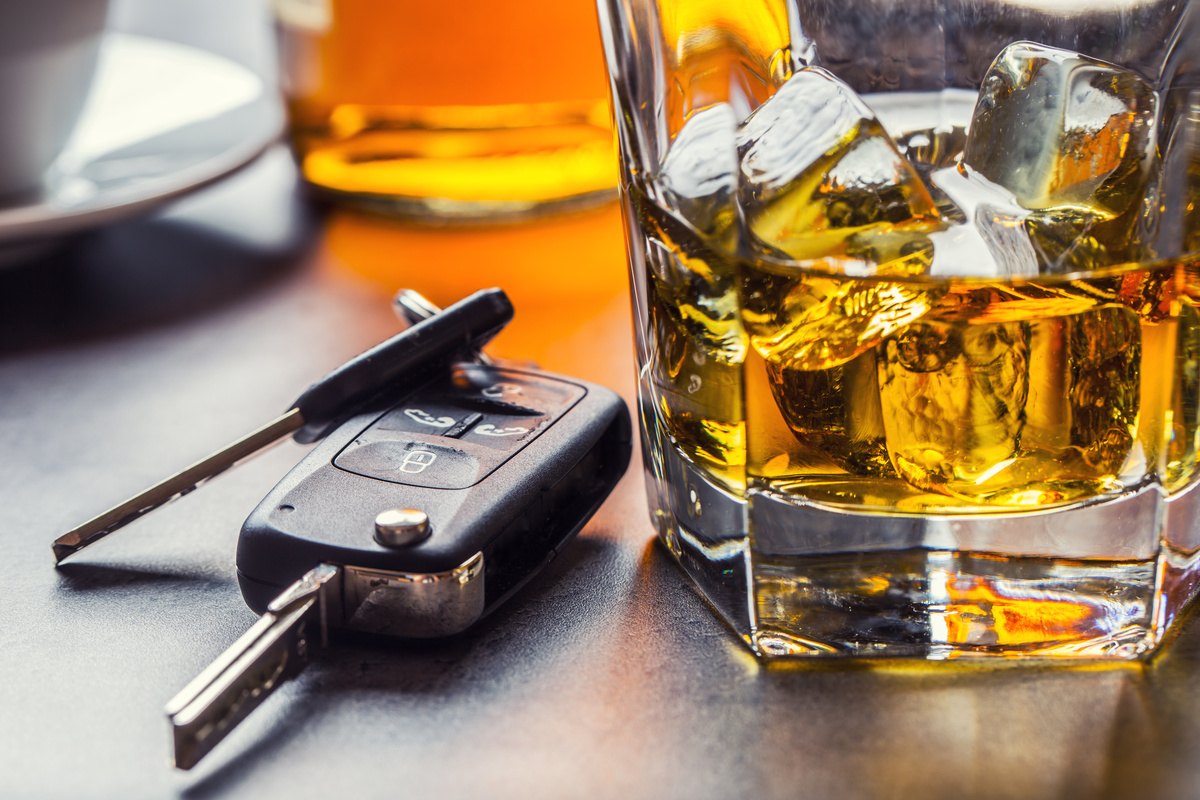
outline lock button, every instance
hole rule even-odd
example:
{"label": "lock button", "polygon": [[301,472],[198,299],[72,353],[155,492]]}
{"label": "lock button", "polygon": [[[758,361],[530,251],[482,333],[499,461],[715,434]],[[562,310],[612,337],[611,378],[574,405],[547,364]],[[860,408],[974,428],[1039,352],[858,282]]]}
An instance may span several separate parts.
{"label": "lock button", "polygon": [[333,462],[336,467],[366,477],[402,484],[432,488],[460,489],[469,487],[480,480],[483,472],[479,459],[461,449],[407,438],[396,438],[357,443],[345,449]]}

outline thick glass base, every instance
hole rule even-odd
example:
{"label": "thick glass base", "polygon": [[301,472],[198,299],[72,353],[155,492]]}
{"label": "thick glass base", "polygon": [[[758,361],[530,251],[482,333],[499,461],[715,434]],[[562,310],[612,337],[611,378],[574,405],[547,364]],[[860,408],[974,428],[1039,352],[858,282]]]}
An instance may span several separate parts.
{"label": "thick glass base", "polygon": [[662,541],[703,596],[759,656],[768,659],[789,657],[1127,659],[1143,657],[1161,643],[1200,584],[1200,496],[1194,488],[1170,497],[1153,485],[1116,498],[1043,512],[946,517],[872,514],[816,504],[751,487],[743,497],[715,484],[671,447],[649,414],[643,420],[652,511]]}
{"label": "thick glass base", "polygon": [[1132,658],[1148,651],[1158,642],[1153,617],[1157,570],[1155,561],[1087,562],[913,549],[886,553],[849,554],[833,557],[762,557],[754,558],[755,648],[766,656],[842,655],[909,657],[940,659],[974,656],[1089,656]]}

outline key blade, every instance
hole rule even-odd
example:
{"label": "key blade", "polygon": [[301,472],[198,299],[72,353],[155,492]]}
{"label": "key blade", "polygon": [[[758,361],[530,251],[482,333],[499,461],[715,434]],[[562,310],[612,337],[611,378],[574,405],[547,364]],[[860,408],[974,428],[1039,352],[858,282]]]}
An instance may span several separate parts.
{"label": "key blade", "polygon": [[303,426],[305,422],[302,414],[295,408],[275,420],[245,436],[219,451],[175,474],[133,497],[93,518],[56,539],[52,546],[57,565],[70,556],[151,511],[185,495],[211,478],[225,471]]}
{"label": "key blade", "polygon": [[249,640],[235,643],[239,652],[226,669],[215,676],[204,675],[204,689],[196,695],[171,701],[181,706],[177,713],[169,714],[173,736],[173,765],[181,770],[191,769],[280,685],[300,672],[307,664],[309,643],[307,627],[317,600],[313,599],[284,615],[264,617],[248,634]]}
{"label": "key blade", "polygon": [[[410,325],[414,325],[443,312],[441,308],[413,289],[402,289],[393,297],[393,310],[396,315]],[[475,349],[470,355],[478,364],[493,365],[493,360],[479,349]]]}
{"label": "key blade", "polygon": [[499,332],[513,316],[512,304],[499,288],[479,291],[440,312],[430,303],[421,298],[431,316],[351,359],[310,386],[284,415],[212,455],[101,514],[59,537],[52,545],[56,566],[68,557],[149,512],[192,491],[207,480],[228,469],[290,433],[296,441],[304,445],[318,440],[355,412],[359,405],[463,353],[476,351]]}
{"label": "key blade", "polygon": [[323,644],[326,632],[325,590],[328,585],[336,587],[341,575],[341,567],[322,563],[282,593],[260,620],[169,702],[165,709],[172,725],[174,766],[186,770],[193,767],[284,682],[300,673],[307,664],[314,646],[313,633],[318,628]]}
{"label": "key blade", "polygon": [[397,315],[410,324],[415,324],[440,313],[442,309],[414,290],[408,289],[402,289],[393,297],[393,309]]}

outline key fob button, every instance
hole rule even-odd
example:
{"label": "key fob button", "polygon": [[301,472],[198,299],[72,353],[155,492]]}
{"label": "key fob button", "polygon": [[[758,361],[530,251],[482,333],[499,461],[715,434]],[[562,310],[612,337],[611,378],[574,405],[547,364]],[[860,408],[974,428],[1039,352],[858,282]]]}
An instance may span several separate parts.
{"label": "key fob button", "polygon": [[352,444],[336,457],[333,465],[346,471],[374,479],[407,485],[431,488],[462,489],[474,485],[481,478],[481,466],[477,458],[459,449],[413,440],[392,439]]}
{"label": "key fob button", "polygon": [[548,421],[545,416],[531,417],[515,417],[506,415],[486,414],[460,437],[463,441],[485,446],[500,450],[516,450],[525,444]]}
{"label": "key fob button", "polygon": [[578,386],[564,382],[552,381],[531,381],[514,374],[501,374],[468,364],[457,369],[452,381],[459,395],[482,405],[491,405],[499,411],[514,415],[557,415],[578,401],[584,392]]}
{"label": "key fob button", "polygon": [[444,404],[424,402],[419,398],[414,398],[413,402],[394,408],[378,420],[374,427],[380,430],[421,433],[444,436],[458,426],[469,416],[470,412]]}

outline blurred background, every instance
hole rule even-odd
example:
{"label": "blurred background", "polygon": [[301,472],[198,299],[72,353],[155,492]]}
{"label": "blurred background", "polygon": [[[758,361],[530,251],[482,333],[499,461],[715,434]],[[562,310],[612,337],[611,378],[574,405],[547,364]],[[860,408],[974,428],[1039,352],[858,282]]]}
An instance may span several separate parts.
{"label": "blurred background", "polygon": [[[594,12],[587,3],[572,36],[583,37],[586,61],[571,75],[585,74],[590,101],[543,102],[491,104],[469,142],[431,146],[445,156],[424,169],[477,172],[480,164],[503,162],[496,175],[519,192],[515,176],[557,170],[582,158],[593,183],[580,193],[567,186],[541,210],[527,199],[500,207],[494,202],[446,215],[411,203],[389,203],[377,177],[370,192],[347,192],[302,181],[296,158],[278,121],[280,72],[277,44],[290,48],[291,71],[313,70],[313,63],[297,65],[298,33],[277,20],[266,2],[113,0],[108,11],[108,31],[186,45],[245,67],[263,82],[263,96],[249,105],[277,105],[250,121],[221,119],[220,145],[248,164],[234,168],[227,151],[217,180],[189,177],[164,191],[159,173],[142,182],[142,197],[135,203],[111,189],[117,208],[65,225],[66,211],[38,207],[43,225],[27,237],[28,219],[0,208],[0,348],[18,348],[119,330],[199,312],[301,269],[306,255],[320,263],[318,269],[343,273],[384,300],[399,287],[418,288],[441,306],[484,286],[502,285],[518,306],[517,320],[494,346],[503,354],[544,361],[555,347],[544,334],[547,324],[566,338],[593,311],[608,307],[624,292],[624,252],[614,188],[615,170]],[[366,75],[362,82],[389,85],[377,72],[399,69],[395,30],[367,44],[390,45],[378,67],[365,66],[360,46],[356,64],[330,66],[327,71]],[[558,136],[533,144],[558,159],[554,164],[530,163],[519,143],[531,136]],[[561,76],[540,90],[513,96],[522,100],[556,96],[572,75]],[[379,155],[352,163],[422,163],[403,143],[391,162]],[[396,137],[398,122],[384,120],[378,127],[345,138]],[[574,114],[583,106],[582,118],[552,119],[556,131],[545,135],[547,113]],[[336,56],[348,46],[339,41],[325,48]],[[394,9],[376,27],[398,22]],[[510,100],[493,85],[490,99]],[[274,4],[288,19],[287,2]],[[171,141],[159,149],[185,148]]]}

